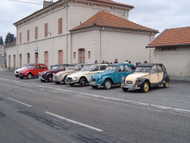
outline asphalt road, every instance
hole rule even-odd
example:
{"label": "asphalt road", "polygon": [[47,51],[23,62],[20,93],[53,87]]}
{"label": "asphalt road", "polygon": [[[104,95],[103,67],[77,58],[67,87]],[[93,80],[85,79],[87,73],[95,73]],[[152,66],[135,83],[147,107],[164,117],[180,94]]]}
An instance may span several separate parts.
{"label": "asphalt road", "polygon": [[138,93],[123,93],[119,88],[108,91],[100,90],[94,90],[89,87],[83,88],[76,87],[74,88],[60,85],[58,86],[51,83],[42,83],[38,80],[19,80],[14,78],[12,74],[2,72],[0,75],[0,142],[5,143],[74,143],[162,143],[190,143],[190,94],[189,83],[173,83],[169,89],[155,89],[148,94]]}

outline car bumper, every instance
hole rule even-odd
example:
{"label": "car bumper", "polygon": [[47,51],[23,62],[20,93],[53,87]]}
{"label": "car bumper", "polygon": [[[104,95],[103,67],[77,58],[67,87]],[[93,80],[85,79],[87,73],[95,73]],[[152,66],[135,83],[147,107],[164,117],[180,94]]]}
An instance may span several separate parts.
{"label": "car bumper", "polygon": [[103,88],[102,84],[98,84],[94,81],[92,81],[88,84],[93,87]]}
{"label": "car bumper", "polygon": [[69,85],[79,83],[79,81],[78,80],[74,80],[70,78],[65,80],[65,84]]}
{"label": "car bumper", "polygon": [[42,77],[40,74],[38,78],[42,81],[46,81],[45,77],[44,79],[43,76]]}
{"label": "car bumper", "polygon": [[121,84],[121,88],[123,88],[131,90],[137,90],[141,89],[141,87],[137,85],[131,84]]}

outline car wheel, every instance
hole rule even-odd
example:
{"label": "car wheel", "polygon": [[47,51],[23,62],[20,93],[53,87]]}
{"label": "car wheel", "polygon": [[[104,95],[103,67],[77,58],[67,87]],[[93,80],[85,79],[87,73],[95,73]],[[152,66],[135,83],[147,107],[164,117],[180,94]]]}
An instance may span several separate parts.
{"label": "car wheel", "polygon": [[163,84],[164,89],[165,88],[169,88],[169,82],[167,81],[166,80]]}
{"label": "car wheel", "polygon": [[32,73],[29,73],[27,76],[28,79],[32,79],[33,77]]}
{"label": "car wheel", "polygon": [[145,92],[146,93],[150,91],[150,86],[149,82],[146,81],[143,85],[142,89],[144,93]]}
{"label": "car wheel", "polygon": [[47,80],[49,81],[47,82],[52,82],[53,80],[53,76],[52,75],[48,75]]}
{"label": "car wheel", "polygon": [[97,89],[97,86],[90,86],[94,89]]}
{"label": "car wheel", "polygon": [[121,89],[125,92],[128,92],[128,88],[123,88]]}
{"label": "car wheel", "polygon": [[104,82],[104,87],[107,91],[108,90],[112,88],[112,81],[108,79]]}
{"label": "car wheel", "polygon": [[79,81],[80,86],[84,87],[85,86],[87,85],[87,82],[86,78],[82,77]]}

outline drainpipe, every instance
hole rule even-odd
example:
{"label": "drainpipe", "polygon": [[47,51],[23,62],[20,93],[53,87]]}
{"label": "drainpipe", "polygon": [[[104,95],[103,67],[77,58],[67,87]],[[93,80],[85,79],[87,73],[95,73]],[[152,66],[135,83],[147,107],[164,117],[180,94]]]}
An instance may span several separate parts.
{"label": "drainpipe", "polygon": [[69,15],[68,10],[68,6],[69,8],[68,2],[66,5],[66,63],[69,64],[69,36],[68,38],[69,34],[68,21],[68,13]]}
{"label": "drainpipe", "polygon": [[[149,63],[151,63],[152,62],[151,58],[152,58],[151,48],[149,48]],[[152,39],[151,36],[152,38],[152,33],[150,33],[149,38],[149,44],[152,40]]]}
{"label": "drainpipe", "polygon": [[100,28],[99,33],[99,40],[100,54],[100,59],[99,60],[101,64],[102,61],[102,32],[104,29],[105,28]]}

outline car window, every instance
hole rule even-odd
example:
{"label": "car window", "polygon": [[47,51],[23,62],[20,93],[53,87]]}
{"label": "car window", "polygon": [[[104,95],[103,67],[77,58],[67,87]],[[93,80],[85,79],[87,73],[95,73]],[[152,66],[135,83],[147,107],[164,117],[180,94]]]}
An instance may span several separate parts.
{"label": "car window", "polygon": [[157,73],[158,71],[156,64],[154,67],[153,65],[151,72],[153,73]]}
{"label": "car window", "polygon": [[124,66],[123,65],[119,67],[119,72],[124,72],[125,70]]}
{"label": "car window", "polygon": [[124,65],[126,66],[123,68],[125,68],[125,72],[131,72],[132,70],[128,65]]}
{"label": "car window", "polygon": [[108,67],[105,65],[101,65],[100,68],[100,70],[104,70]]}
{"label": "car window", "polygon": [[46,69],[46,66],[42,65],[40,65],[40,69]]}
{"label": "car window", "polygon": [[40,69],[40,66],[38,65],[35,66],[36,69]]}
{"label": "car window", "polygon": [[163,72],[162,68],[159,64],[157,67],[158,72]]}

